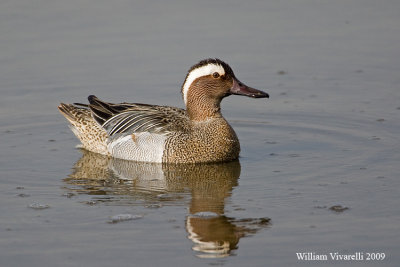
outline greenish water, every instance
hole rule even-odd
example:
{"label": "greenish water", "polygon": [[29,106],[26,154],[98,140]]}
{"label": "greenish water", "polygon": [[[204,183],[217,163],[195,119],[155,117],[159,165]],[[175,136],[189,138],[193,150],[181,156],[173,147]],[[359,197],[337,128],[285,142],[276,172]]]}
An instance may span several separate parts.
{"label": "greenish water", "polygon": [[[237,1],[187,3],[183,2],[114,1],[89,1],[3,1],[0,5],[0,221],[0,266],[195,266],[214,265],[237,266],[281,266],[308,265],[313,262],[298,259],[296,253],[313,253],[317,255],[364,253],[364,260],[342,261],[327,260],[329,264],[364,266],[367,253],[385,253],[385,259],[369,263],[380,266],[397,266],[399,245],[400,101],[399,55],[400,31],[399,3],[395,1]],[[58,102],[83,102],[90,93],[112,102],[139,102],[183,107],[179,90],[188,68],[199,60],[208,57],[218,57],[230,64],[239,79],[250,86],[264,90],[272,96],[267,100],[232,96],[223,101],[223,113],[238,134],[242,149],[240,160],[232,163],[180,166],[136,163],[109,159],[76,148],[78,142],[57,110]]]}

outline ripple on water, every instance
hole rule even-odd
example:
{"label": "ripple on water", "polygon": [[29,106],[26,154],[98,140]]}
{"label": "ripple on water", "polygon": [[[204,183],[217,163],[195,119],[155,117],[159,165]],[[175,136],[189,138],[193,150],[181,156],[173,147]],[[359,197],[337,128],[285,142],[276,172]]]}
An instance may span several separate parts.
{"label": "ripple on water", "polygon": [[212,218],[219,217],[220,215],[214,212],[206,211],[202,212],[198,212],[192,215],[193,217],[200,218]]}
{"label": "ripple on water", "polygon": [[42,204],[34,202],[34,203],[29,204],[28,207],[35,210],[41,210],[50,208],[50,206],[46,204]]}
{"label": "ripple on water", "polygon": [[341,205],[336,205],[332,206],[328,209],[337,213],[345,212],[343,211],[350,209],[347,207],[345,207]]}
{"label": "ripple on water", "polygon": [[113,224],[126,221],[135,220],[143,218],[143,215],[125,214],[116,214],[118,215],[111,216],[109,221],[108,222],[108,223]]}

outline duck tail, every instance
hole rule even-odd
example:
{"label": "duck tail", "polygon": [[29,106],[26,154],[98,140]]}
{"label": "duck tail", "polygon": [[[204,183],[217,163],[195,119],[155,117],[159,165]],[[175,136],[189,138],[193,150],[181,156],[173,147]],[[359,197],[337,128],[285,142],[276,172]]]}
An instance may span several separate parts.
{"label": "duck tail", "polygon": [[68,104],[62,103],[57,107],[61,113],[70,123],[70,128],[75,135],[82,143],[82,147],[93,152],[104,154],[108,154],[107,147],[107,140],[108,136],[106,132],[93,118],[90,110],[89,110],[87,105],[81,104],[76,105],[74,104]]}

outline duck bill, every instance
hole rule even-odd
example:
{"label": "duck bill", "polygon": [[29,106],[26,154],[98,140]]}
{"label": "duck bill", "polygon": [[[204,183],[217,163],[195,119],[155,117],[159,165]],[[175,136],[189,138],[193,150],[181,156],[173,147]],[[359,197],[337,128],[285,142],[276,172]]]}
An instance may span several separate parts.
{"label": "duck bill", "polygon": [[236,95],[241,95],[256,98],[269,98],[269,94],[260,90],[249,87],[244,84],[235,78],[234,77],[232,88],[230,89],[230,93]]}

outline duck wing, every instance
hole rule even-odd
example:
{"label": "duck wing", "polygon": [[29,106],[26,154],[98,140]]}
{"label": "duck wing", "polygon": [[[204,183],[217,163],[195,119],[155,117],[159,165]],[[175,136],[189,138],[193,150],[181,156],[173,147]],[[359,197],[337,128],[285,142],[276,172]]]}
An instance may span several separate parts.
{"label": "duck wing", "polygon": [[134,103],[125,103],[113,104],[102,101],[95,96],[92,95],[88,97],[90,103],[88,106],[92,113],[93,118],[106,130],[109,136],[131,134],[137,132],[147,132],[163,134],[167,134],[178,131],[184,131],[184,124],[189,121],[188,117],[185,110],[178,108],[162,106]]}

